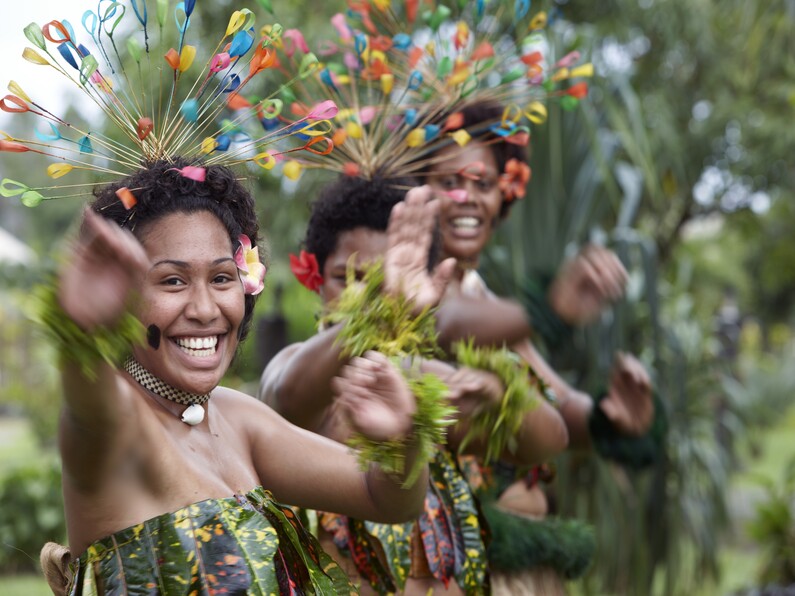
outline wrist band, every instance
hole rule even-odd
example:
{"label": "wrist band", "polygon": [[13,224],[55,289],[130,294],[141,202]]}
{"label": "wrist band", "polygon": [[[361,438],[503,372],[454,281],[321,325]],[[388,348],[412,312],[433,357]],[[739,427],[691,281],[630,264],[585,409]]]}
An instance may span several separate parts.
{"label": "wrist band", "polygon": [[129,353],[132,345],[145,343],[145,329],[138,319],[130,313],[124,313],[114,327],[99,326],[89,333],[79,327],[64,310],[59,301],[56,282],[36,287],[33,292],[33,317],[57,349],[60,357],[79,366],[83,375],[90,380],[96,380],[95,365],[102,360],[117,368]]}
{"label": "wrist band", "polygon": [[[417,408],[413,418],[413,431],[410,437],[384,442],[375,441],[357,433],[348,441],[348,445],[358,450],[359,465],[365,469],[372,463],[377,463],[385,473],[406,474],[403,487],[412,486],[427,463],[433,459],[437,444],[445,444],[445,428],[454,423],[453,416],[455,409],[446,403],[447,386],[435,375],[427,374],[419,376],[415,368],[403,372],[399,362],[407,357],[432,358],[440,353],[436,340],[435,317],[429,308],[416,315],[411,303],[401,296],[396,297],[382,294],[384,275],[382,263],[377,263],[368,269],[360,283],[355,280],[353,267],[349,264],[347,274],[347,286],[339,298],[334,311],[321,319],[321,325],[343,324],[336,339],[345,357],[361,356],[369,350],[377,351],[391,359],[402,373],[416,399]],[[417,456],[410,470],[405,470],[405,450],[410,442],[417,446]]]}
{"label": "wrist band", "polygon": [[471,340],[467,342],[457,342],[452,347],[453,354],[461,365],[490,372],[499,377],[505,389],[504,397],[499,404],[489,404],[481,408],[470,418],[468,430],[460,446],[461,451],[472,440],[482,437],[486,438],[485,462],[496,461],[506,448],[514,452],[517,446],[517,436],[522,424],[524,415],[538,404],[546,390],[546,386],[527,363],[516,354],[506,348],[478,347]]}
{"label": "wrist band", "polygon": [[602,457],[613,460],[627,468],[638,470],[656,463],[660,458],[664,450],[665,437],[667,430],[667,421],[664,405],[658,394],[653,392],[654,417],[648,430],[644,435],[637,437],[624,435],[619,432],[598,405],[608,394],[600,393],[598,398],[594,399],[594,406],[588,422],[588,428],[594,448]]}

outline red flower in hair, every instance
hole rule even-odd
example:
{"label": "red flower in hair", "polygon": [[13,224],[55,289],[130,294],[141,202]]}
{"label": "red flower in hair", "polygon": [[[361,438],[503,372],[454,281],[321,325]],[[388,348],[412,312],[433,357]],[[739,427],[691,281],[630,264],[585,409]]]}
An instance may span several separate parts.
{"label": "red flower in hair", "polygon": [[530,179],[531,171],[528,165],[512,157],[506,164],[505,171],[501,176],[499,180],[499,187],[505,201],[510,202],[517,198],[521,199],[525,196],[526,186]]}
{"label": "red flower in hair", "polygon": [[314,254],[301,250],[299,256],[289,255],[291,270],[299,282],[311,291],[318,292],[324,281],[322,276],[319,272],[319,268],[317,260]]}

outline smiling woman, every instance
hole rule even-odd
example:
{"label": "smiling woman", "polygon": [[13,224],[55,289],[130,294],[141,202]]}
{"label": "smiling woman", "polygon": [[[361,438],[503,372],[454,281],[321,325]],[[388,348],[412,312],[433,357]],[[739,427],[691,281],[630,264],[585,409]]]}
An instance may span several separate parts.
{"label": "smiling woman", "polygon": [[173,214],[163,217],[148,228],[142,239],[142,244],[153,264],[146,274],[141,287],[141,307],[138,318],[149,326],[154,325],[161,331],[161,342],[158,350],[135,347],[132,354],[140,364],[159,378],[172,385],[189,387],[192,393],[205,394],[217,386],[233,358],[244,314],[244,296],[230,248],[230,242],[224,226],[214,215],[206,211],[192,214]]}
{"label": "smiling woman", "polygon": [[[346,576],[299,524],[292,511],[275,500],[377,520],[399,521],[415,516],[422,504],[427,465],[412,488],[402,488],[404,474],[387,475],[373,464],[365,475],[346,447],[294,427],[254,398],[218,386],[248,328],[261,279],[242,281],[265,272],[256,254],[258,231],[252,198],[230,170],[221,166],[206,166],[201,180],[184,175],[190,164],[179,159],[153,161],[128,178],[100,190],[86,215],[79,239],[65,261],[49,312],[42,316],[60,342],[65,400],[60,432],[64,494],[70,549],[77,557],[57,589],[71,593],[125,594],[132,586],[168,593],[227,591],[231,593],[294,593],[295,589],[324,594],[353,592]],[[351,424],[365,437],[400,441],[412,433],[415,402],[400,374],[382,357],[374,355],[352,361],[334,384]],[[128,319],[127,307],[146,329],[147,341],[126,346],[123,370],[107,363],[105,345],[124,343],[112,330]],[[406,469],[411,469],[417,450],[409,443]]]}

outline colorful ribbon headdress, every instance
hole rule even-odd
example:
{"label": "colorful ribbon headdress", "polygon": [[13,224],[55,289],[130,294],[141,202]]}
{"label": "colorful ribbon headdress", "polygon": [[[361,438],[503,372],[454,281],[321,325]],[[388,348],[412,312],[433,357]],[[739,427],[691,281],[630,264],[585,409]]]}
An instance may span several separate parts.
{"label": "colorful ribbon headdress", "polygon": [[[312,75],[319,67],[316,56],[309,52],[299,31],[285,31],[276,23],[256,29],[255,13],[245,7],[234,11],[214,47],[202,41],[199,47],[189,44],[191,19],[197,7],[197,0],[186,0],[175,3],[165,0],[98,0],[96,11],[86,10],[77,29],[67,20],[53,20],[42,26],[32,23],[23,30],[32,47],[25,47],[22,57],[43,69],[43,74],[55,72],[73,81],[106,116],[108,126],[86,129],[59,116],[48,98],[30,97],[16,81],[9,82],[9,94],[0,99],[0,109],[24,120],[32,136],[20,139],[0,132],[0,152],[41,154],[53,159],[46,172],[57,180],[80,168],[98,173],[98,181],[124,177],[151,160],[184,157],[196,165],[179,170],[183,175],[200,181],[204,165],[254,163],[268,170],[291,153],[307,151],[317,156],[331,152],[332,142],[323,133],[338,110],[327,94],[318,94],[312,108],[293,118],[281,112],[291,86]],[[36,189],[6,178],[0,184],[2,196],[20,195],[24,204],[34,206],[44,199],[85,195],[79,184],[59,183]],[[259,93],[258,99],[245,99],[243,93]],[[257,0],[264,8],[270,8],[268,0]]]}
{"label": "colorful ribbon headdress", "polygon": [[[351,175],[391,177],[413,175],[427,167],[440,147],[453,144],[464,146],[474,137],[488,134],[519,145],[528,143],[530,126],[545,122],[548,101],[559,101],[564,108],[572,109],[587,92],[587,85],[580,79],[593,75],[591,64],[577,65],[581,57],[575,51],[553,62],[543,31],[550,19],[545,12],[530,12],[530,0],[438,0],[348,0],[348,10],[331,18],[336,39],[323,42],[316,52],[324,62],[315,73],[294,88],[297,101],[310,105],[319,97],[331,96],[340,108],[334,120],[334,151],[321,161],[308,154],[299,158],[304,165],[326,168]],[[484,102],[505,106],[501,119],[481,124],[474,130],[463,130],[459,112],[467,106]]]}

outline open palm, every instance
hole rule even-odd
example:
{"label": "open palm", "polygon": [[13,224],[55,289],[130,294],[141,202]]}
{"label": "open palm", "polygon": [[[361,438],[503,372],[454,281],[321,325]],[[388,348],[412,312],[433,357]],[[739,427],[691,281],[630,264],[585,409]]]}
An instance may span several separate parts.
{"label": "open palm", "polygon": [[628,354],[618,353],[611,374],[611,381],[607,397],[601,401],[599,405],[607,417],[620,432],[627,435],[636,436],[641,435],[648,431],[653,418],[654,409],[650,379],[648,374],[639,360]]}
{"label": "open palm", "polygon": [[429,186],[422,186],[410,190],[407,194],[405,201],[396,205],[392,210],[387,231],[388,239],[388,247],[384,262],[385,282],[385,292],[394,295],[402,295],[414,303],[418,311],[438,304],[452,276],[455,264],[453,259],[446,260],[436,267],[432,275],[428,270],[428,259],[438,211],[438,201],[433,200],[433,194]]}
{"label": "open palm", "polygon": [[103,325],[113,325],[125,311],[129,294],[137,280],[146,270],[149,262],[143,247],[132,234],[105,220],[91,210],[86,210],[84,217],[84,224],[80,240],[76,243],[61,270],[59,284],[59,299],[64,310],[78,325],[87,330]]}
{"label": "open palm", "polygon": [[364,357],[352,359],[332,382],[332,387],[337,397],[335,404],[347,418],[352,429],[375,441],[397,440],[410,433],[413,424],[412,418],[416,408],[415,399],[399,371],[382,354],[375,352],[367,352]]}

